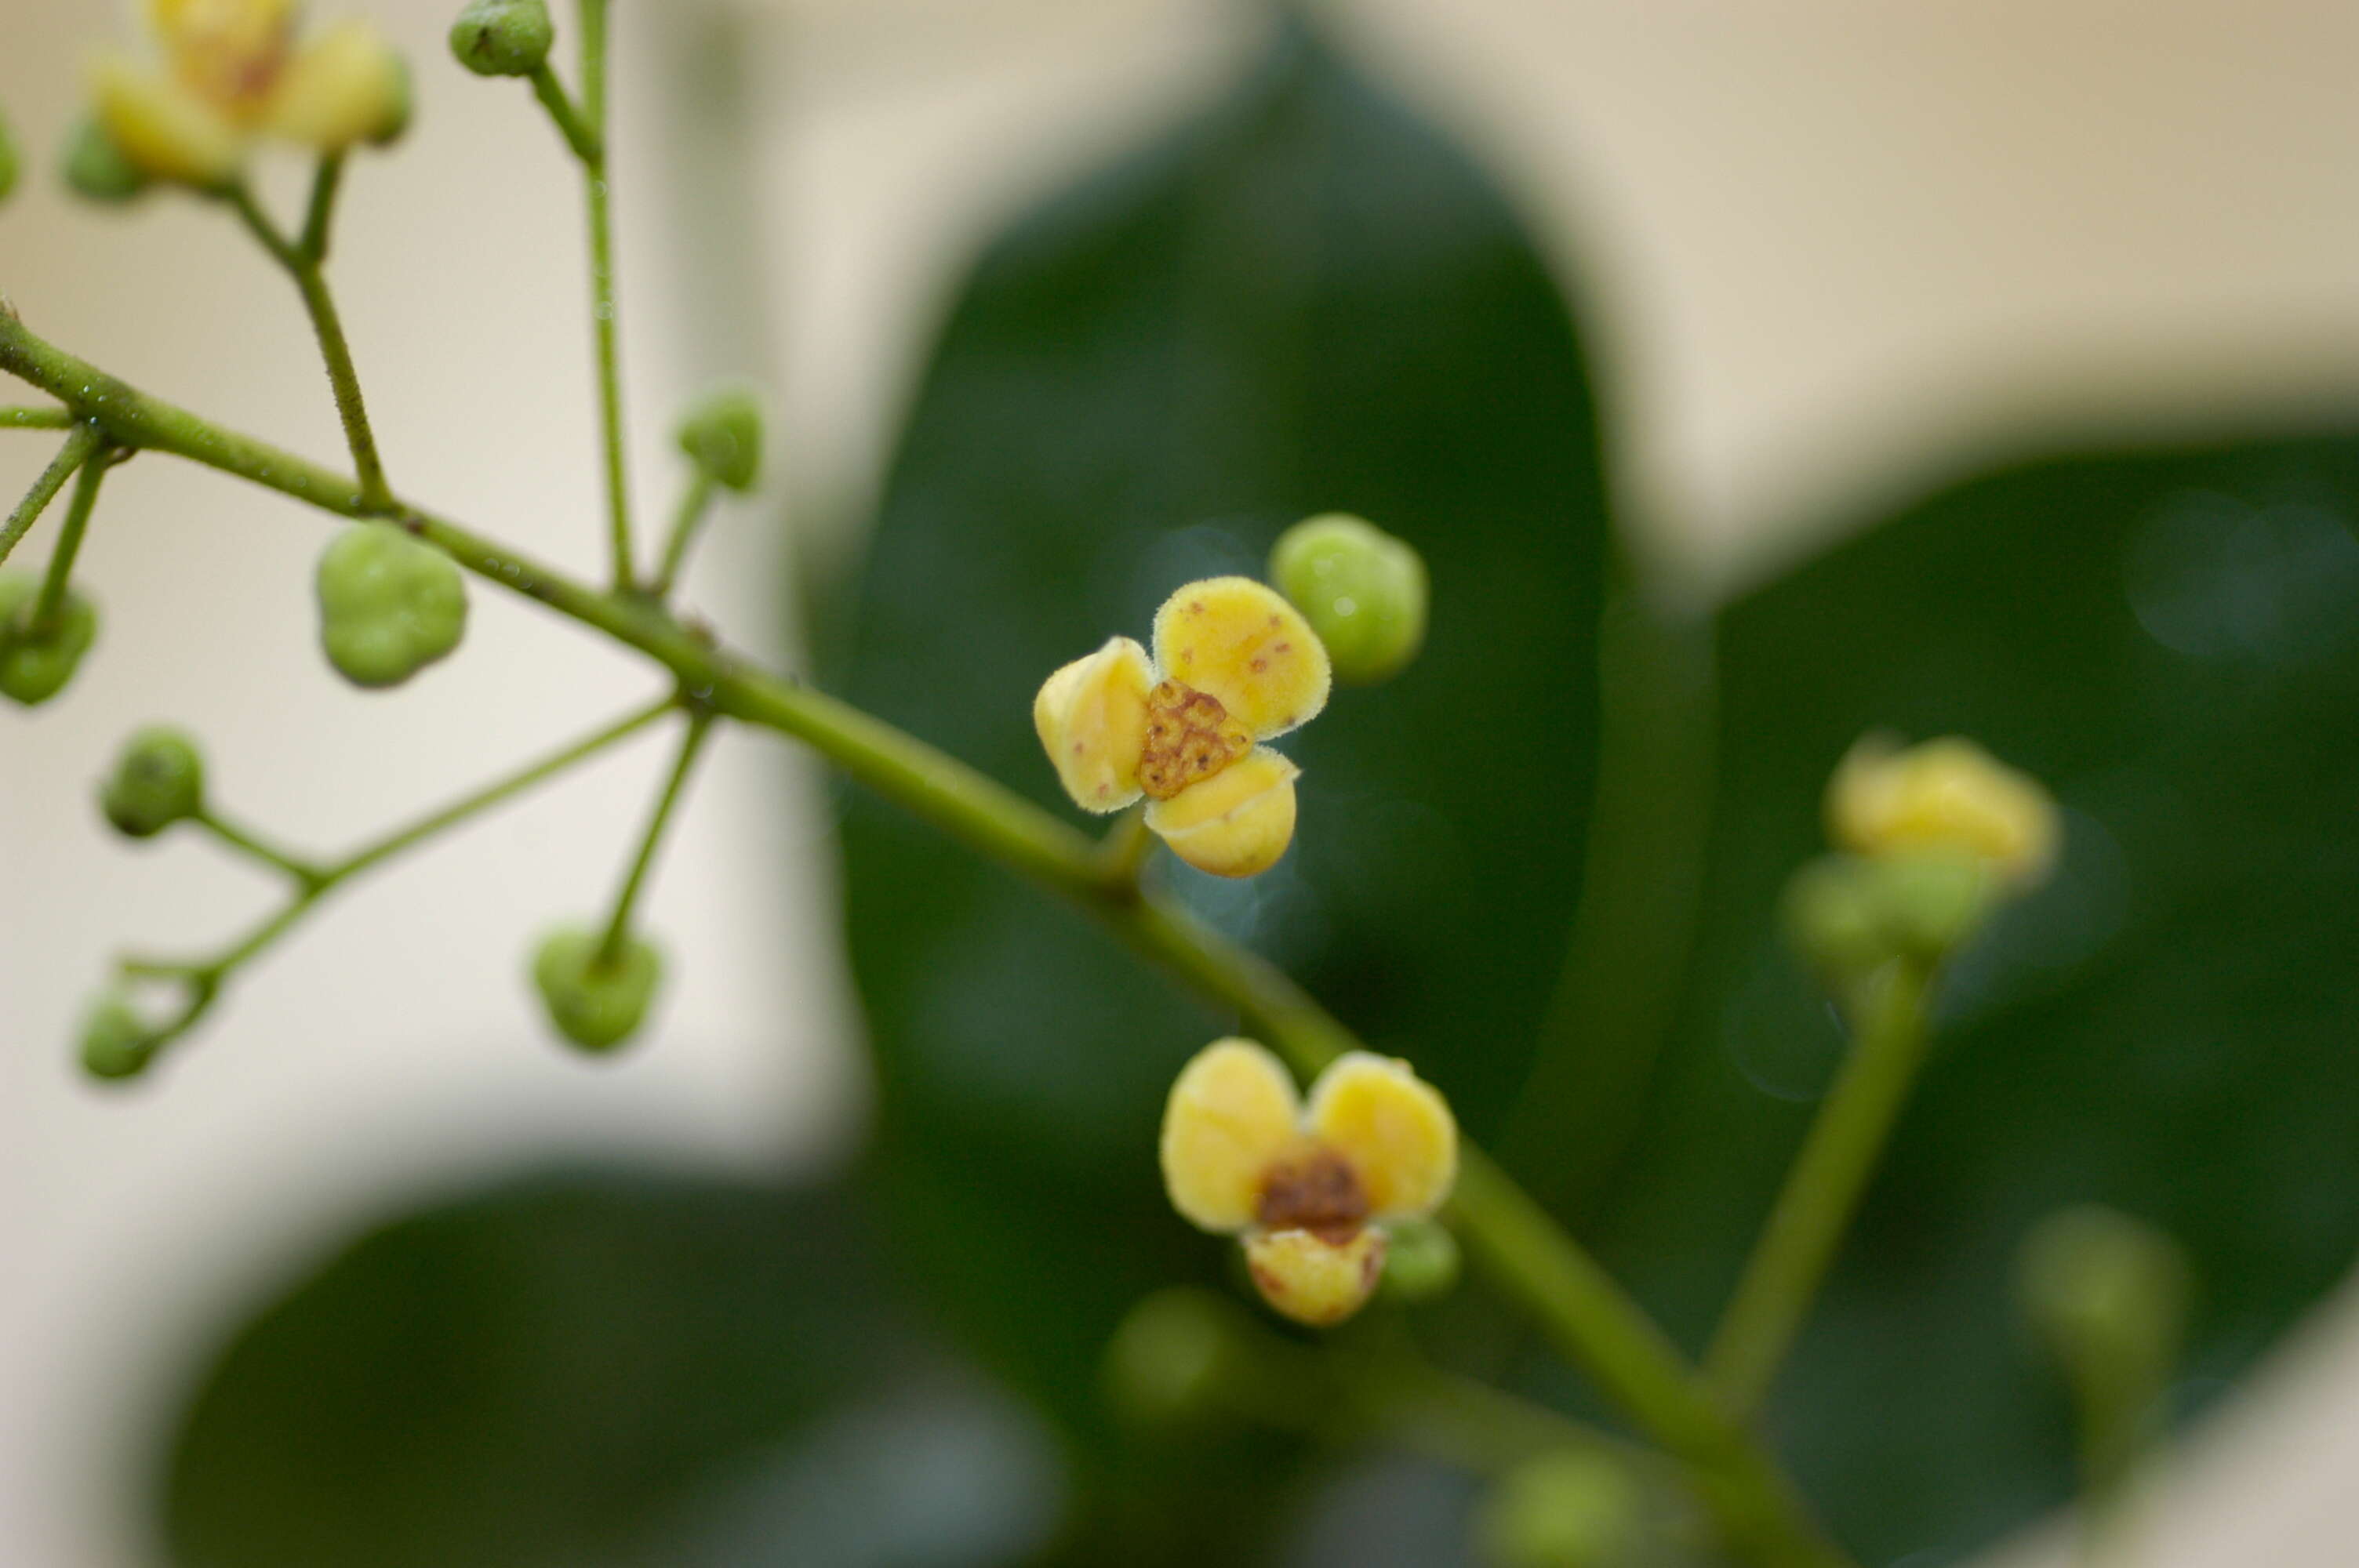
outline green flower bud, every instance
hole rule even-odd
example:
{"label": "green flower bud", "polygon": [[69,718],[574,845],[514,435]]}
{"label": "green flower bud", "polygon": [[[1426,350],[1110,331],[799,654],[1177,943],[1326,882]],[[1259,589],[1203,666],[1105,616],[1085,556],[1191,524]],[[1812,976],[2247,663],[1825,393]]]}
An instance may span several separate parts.
{"label": "green flower bud", "polygon": [[21,161],[17,146],[5,117],[0,117],[0,201],[5,201],[14,189],[20,172]]}
{"label": "green flower bud", "polygon": [[554,42],[554,25],[543,0],[473,0],[459,15],[450,32],[450,49],[462,65],[480,76],[530,77],[547,59]]}
{"label": "green flower bud", "polygon": [[1607,1454],[1566,1448],[1526,1462],[1506,1476],[1482,1505],[1475,1530],[1486,1561],[1498,1568],[1613,1568],[1628,1561],[1638,1542],[1643,1522],[1641,1492],[1623,1463]]}
{"label": "green flower bud", "polygon": [[604,1052],[624,1044],[641,1028],[661,979],[662,960],[656,947],[636,937],[627,937],[618,957],[610,965],[598,963],[604,933],[571,925],[549,933],[538,946],[531,974],[554,1027],[571,1043],[588,1052]]}
{"label": "green flower bud", "polygon": [[764,440],[764,417],[760,399],[751,388],[732,385],[710,393],[689,409],[677,430],[679,446],[699,470],[716,483],[740,492],[751,490],[758,480]]}
{"label": "green flower bud", "polygon": [[1106,1394],[1116,1411],[1145,1424],[1173,1424],[1201,1416],[1215,1406],[1217,1391],[1228,1375],[1234,1313],[1223,1301],[1201,1291],[1173,1287],[1152,1294],[1136,1304],[1125,1318],[1107,1347],[1103,1371]]}
{"label": "green flower bud", "polygon": [[2171,1237],[2151,1225],[2102,1206],[2085,1204],[2047,1217],[2028,1234],[2018,1253],[2017,1295],[2026,1318],[2091,1401],[2129,1417],[2123,1404],[2150,1400],[2166,1383],[2177,1357],[2192,1273],[2184,1251]]}
{"label": "green flower bud", "polygon": [[1453,1235],[1445,1226],[1429,1219],[1408,1219],[1386,1222],[1389,1241],[1381,1288],[1391,1298],[1408,1304],[1440,1299],[1456,1288],[1461,1271],[1461,1252]]}
{"label": "green flower bud", "polygon": [[1855,856],[1828,855],[1805,864],[1788,881],[1781,904],[1781,922],[1791,946],[1819,974],[1839,981],[1872,973],[1895,953],[1878,898],[1874,864]]}
{"label": "green flower bud", "polygon": [[86,116],[76,124],[66,145],[61,172],[69,188],[87,200],[106,204],[122,204],[145,194],[151,182],[148,176],[126,157],[95,116]]}
{"label": "green flower bud", "polygon": [[118,1082],[140,1075],[151,1063],[162,1036],[143,1019],[126,996],[117,990],[102,994],[86,1016],[79,1044],[82,1068],[93,1078]]}
{"label": "green flower bud", "polygon": [[346,529],[324,552],[315,575],[322,647],[331,664],[354,685],[373,688],[397,686],[458,647],[465,630],[467,601],[460,569],[444,555],[391,524],[367,522]]}
{"label": "green flower bud", "polygon": [[104,816],[118,831],[132,838],[148,838],[203,810],[203,763],[195,741],[179,730],[158,727],[135,732],[119,755],[114,770],[101,788],[100,800]]}
{"label": "green flower bud", "polygon": [[1944,849],[1926,849],[1871,858],[1843,854],[1827,855],[1802,867],[1788,884],[1780,914],[1790,943],[1825,979],[1839,985],[1868,975],[1893,959],[1905,957],[1937,964],[1972,939],[2006,891],[1987,860]]}
{"label": "green flower bud", "polygon": [[25,573],[0,573],[0,694],[29,708],[46,702],[68,685],[96,637],[96,611],[87,599],[69,588],[53,624],[37,634],[30,622],[39,596],[40,579]]}
{"label": "green flower bud", "polygon": [[415,117],[416,101],[412,73],[406,57],[388,54],[386,64],[386,71],[379,121],[364,138],[370,146],[382,148],[394,146],[406,135]]}
{"label": "green flower bud", "polygon": [[1967,854],[1938,849],[1894,855],[1876,861],[1881,904],[1894,938],[1915,956],[1937,961],[1962,945],[1978,932],[1997,901],[2002,890],[1989,862]]}
{"label": "green flower bud", "polygon": [[1414,547],[1349,514],[1326,514],[1298,523],[1279,538],[1270,556],[1271,583],[1300,610],[1327,647],[1338,680],[1367,685],[1392,677],[1408,665],[1422,645],[1428,618],[1429,585],[1425,565]]}

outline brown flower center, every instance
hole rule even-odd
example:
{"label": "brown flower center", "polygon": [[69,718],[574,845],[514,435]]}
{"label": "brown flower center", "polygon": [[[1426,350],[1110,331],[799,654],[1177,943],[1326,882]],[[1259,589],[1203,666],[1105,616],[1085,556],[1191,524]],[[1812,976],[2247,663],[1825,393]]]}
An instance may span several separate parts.
{"label": "brown flower center", "polygon": [[1148,694],[1145,746],[1137,773],[1140,788],[1156,800],[1170,800],[1189,786],[1214,775],[1253,750],[1253,737],[1244,725],[1229,717],[1222,702],[1175,679],[1165,679]]}
{"label": "brown flower center", "polygon": [[1266,1229],[1306,1229],[1336,1246],[1349,1240],[1366,1221],[1370,1204],[1352,1165],[1329,1148],[1314,1148],[1275,1161],[1266,1173],[1256,1204],[1256,1218]]}

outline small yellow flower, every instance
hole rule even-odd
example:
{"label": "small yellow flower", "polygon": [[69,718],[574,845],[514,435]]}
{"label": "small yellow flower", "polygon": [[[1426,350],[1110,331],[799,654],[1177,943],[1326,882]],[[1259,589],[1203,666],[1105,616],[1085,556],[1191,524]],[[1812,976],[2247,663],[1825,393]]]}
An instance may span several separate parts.
{"label": "small yellow flower", "polygon": [[2005,882],[2019,890],[2041,881],[2053,863],[2061,830],[2054,800],[2038,781],[1998,762],[1971,740],[1939,738],[1903,751],[1889,735],[1871,734],[1859,741],[1838,766],[1830,783],[1825,806],[1829,837],[1839,849],[1875,858],[1933,851],[1961,853],[1987,863]]}
{"label": "small yellow flower", "polygon": [[236,178],[253,138],[265,134],[329,153],[397,135],[408,115],[407,68],[379,33],[366,22],[344,21],[299,41],[297,0],[148,0],[148,16],[161,59],[105,55],[92,69],[96,110],[108,135],[126,159],[152,178],[214,189]]}
{"label": "small yellow flower", "polygon": [[1256,1285],[1274,1310],[1313,1327],[1338,1324],[1363,1306],[1382,1275],[1388,1222],[1427,1217],[1446,1199],[1457,1175],[1457,1129],[1447,1101],[1403,1062],[1355,1051],[1334,1061],[1320,1076],[1305,1107],[1286,1070],[1266,1049],[1250,1041],[1225,1038],[1203,1049],[1182,1069],[1167,1103],[1159,1148],[1167,1192],[1180,1215],[1203,1230],[1240,1236]]}
{"label": "small yellow flower", "polygon": [[1277,862],[1290,840],[1296,817],[1295,764],[1259,743],[1305,723],[1324,707],[1332,679],[1328,653],[1301,614],[1272,589],[1249,579],[1231,577],[1190,583],[1172,594],[1154,617],[1152,658],[1136,641],[1120,637],[1052,674],[1035,700],[1035,729],[1068,794],[1087,811],[1107,814],[1149,797],[1145,821],[1184,861],[1215,875],[1255,875]]}

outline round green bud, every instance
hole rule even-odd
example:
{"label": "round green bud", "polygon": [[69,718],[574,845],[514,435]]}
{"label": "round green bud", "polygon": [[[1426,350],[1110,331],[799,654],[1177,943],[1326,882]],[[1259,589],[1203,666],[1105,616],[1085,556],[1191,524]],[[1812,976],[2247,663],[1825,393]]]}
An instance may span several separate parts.
{"label": "round green bud", "polygon": [[13,191],[17,182],[21,168],[21,160],[17,146],[5,117],[0,115],[0,201],[5,201]]}
{"label": "round green bud", "polygon": [[1209,1412],[1228,1370],[1234,1312],[1224,1302],[1202,1291],[1174,1287],[1156,1292],[1137,1303],[1124,1319],[1107,1347],[1103,1371],[1107,1396],[1117,1411],[1144,1424],[1180,1423]]}
{"label": "round green bud", "polygon": [[2017,1297],[2026,1318],[2062,1365],[2095,1390],[2126,1397],[2142,1389],[2157,1392],[2175,1359],[2190,1288],[2191,1270],[2181,1246],[2158,1227],[2103,1206],[2084,1204],[2049,1215],[2028,1233],[2017,1255]]}
{"label": "round green bud", "polygon": [[381,118],[364,138],[370,146],[381,148],[394,146],[407,134],[414,119],[416,105],[414,81],[407,58],[388,53],[386,62],[386,77]]}
{"label": "round green bud", "polygon": [[114,771],[100,789],[100,803],[106,818],[118,831],[133,838],[148,838],[202,812],[204,781],[202,757],[194,741],[180,730],[158,727],[135,732],[119,755]]}
{"label": "round green bud", "polygon": [[38,706],[57,695],[70,682],[95,639],[98,622],[93,605],[82,595],[69,588],[50,625],[36,628],[31,622],[40,592],[40,580],[26,573],[0,573],[0,694],[26,707]]}
{"label": "round green bud", "polygon": [[717,484],[740,492],[751,490],[758,481],[764,440],[764,416],[760,398],[750,387],[732,386],[713,390],[689,409],[677,430],[679,447],[700,470]]}
{"label": "round green bud", "polygon": [[456,59],[468,70],[481,76],[530,77],[549,59],[556,31],[544,0],[473,0],[459,15],[450,32],[450,46]]}
{"label": "round green bud", "polygon": [[1895,940],[1917,957],[1940,959],[1976,935],[2003,892],[1988,860],[1968,854],[1936,849],[1881,857],[1875,862],[1885,919]]}
{"label": "round green bud", "polygon": [[1388,1241],[1381,1289],[1394,1300],[1411,1304],[1436,1300],[1453,1291],[1459,1281],[1462,1267],[1461,1251],[1453,1235],[1446,1227],[1430,1219],[1387,1221]]}
{"label": "round green bud", "polygon": [[1885,924],[1874,865],[1860,857],[1834,853],[1806,863],[1789,881],[1781,902],[1781,923],[1791,946],[1816,970],[1832,979],[1845,979],[1871,972],[1893,957],[1893,946]]}
{"label": "round green bud", "polygon": [[600,963],[604,933],[571,925],[548,934],[537,949],[530,971],[552,1024],[567,1041],[587,1052],[605,1052],[623,1044],[641,1029],[661,979],[662,960],[656,947],[636,937],[627,937],[612,962]]}
{"label": "round green bud", "polygon": [[1485,1561],[1498,1568],[1613,1568],[1630,1560],[1642,1529],[1642,1500],[1637,1485],[1620,1460],[1603,1453],[1567,1448],[1527,1461],[1507,1474],[1483,1502],[1475,1527]]}
{"label": "round green bud", "polygon": [[80,1056],[84,1070],[93,1078],[118,1082],[140,1075],[152,1062],[159,1037],[122,992],[111,991],[101,996],[86,1015],[80,1041]]}
{"label": "round green bud", "polygon": [[464,634],[468,603],[460,569],[447,557],[392,524],[366,522],[346,529],[323,553],[315,574],[322,647],[331,664],[352,683],[370,689],[397,686],[455,649]]}
{"label": "round green bud", "polygon": [[65,182],[71,190],[91,201],[119,205],[142,196],[152,183],[148,176],[127,157],[94,115],[80,120],[67,140],[61,167]]}
{"label": "round green bud", "polygon": [[1356,517],[1330,514],[1300,522],[1280,535],[1269,562],[1272,584],[1300,610],[1327,647],[1337,680],[1367,685],[1392,677],[1408,665],[1421,647],[1428,620],[1429,585],[1425,564],[1414,547]]}

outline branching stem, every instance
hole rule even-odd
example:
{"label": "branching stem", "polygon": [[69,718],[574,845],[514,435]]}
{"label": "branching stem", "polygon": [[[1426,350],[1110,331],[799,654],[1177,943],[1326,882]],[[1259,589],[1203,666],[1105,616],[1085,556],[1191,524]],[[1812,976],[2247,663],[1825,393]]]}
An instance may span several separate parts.
{"label": "branching stem", "polygon": [[104,443],[104,436],[93,421],[75,422],[64,444],[0,528],[0,565],[5,563],[19,542],[46,510],[67,481]]}
{"label": "branching stem", "polygon": [[620,962],[628,938],[633,914],[686,784],[712,730],[713,715],[701,709],[690,715],[673,770],[669,776],[617,898],[592,967],[599,969],[610,969]]}

